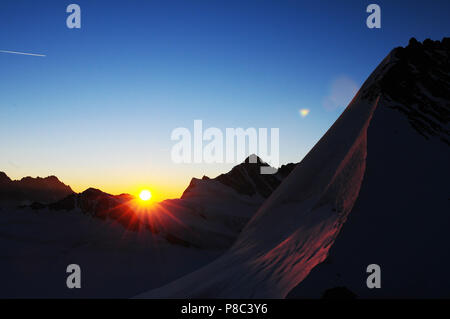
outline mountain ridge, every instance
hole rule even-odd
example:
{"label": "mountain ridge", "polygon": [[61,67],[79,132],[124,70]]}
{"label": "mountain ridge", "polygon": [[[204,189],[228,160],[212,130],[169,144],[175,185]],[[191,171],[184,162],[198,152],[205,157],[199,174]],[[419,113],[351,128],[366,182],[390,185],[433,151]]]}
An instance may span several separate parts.
{"label": "mountain ridge", "polygon": [[256,155],[252,154],[246,158],[243,162],[233,167],[229,172],[221,174],[213,179],[203,175],[201,180],[196,178],[192,178],[190,183],[181,196],[182,199],[187,197],[198,182],[205,181],[217,181],[226,186],[230,187],[240,194],[249,196],[258,195],[267,198],[280,183],[282,179],[286,177],[297,164],[291,163],[281,166],[275,174],[260,174],[260,167],[271,167]]}
{"label": "mountain ridge", "polygon": [[5,172],[0,172],[0,202],[14,204],[24,204],[34,202],[50,203],[56,201],[74,193],[70,186],[63,183],[55,176],[53,175],[42,178],[43,177],[35,177],[35,178],[28,176],[24,177],[19,180],[13,180],[9,178]]}

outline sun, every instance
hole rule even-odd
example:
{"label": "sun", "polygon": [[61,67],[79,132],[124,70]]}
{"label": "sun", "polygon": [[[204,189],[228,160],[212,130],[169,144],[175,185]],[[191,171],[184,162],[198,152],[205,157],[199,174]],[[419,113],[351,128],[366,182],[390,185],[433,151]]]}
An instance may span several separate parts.
{"label": "sun", "polygon": [[152,195],[150,191],[148,190],[142,190],[139,195],[140,199],[144,201],[147,201],[151,199]]}

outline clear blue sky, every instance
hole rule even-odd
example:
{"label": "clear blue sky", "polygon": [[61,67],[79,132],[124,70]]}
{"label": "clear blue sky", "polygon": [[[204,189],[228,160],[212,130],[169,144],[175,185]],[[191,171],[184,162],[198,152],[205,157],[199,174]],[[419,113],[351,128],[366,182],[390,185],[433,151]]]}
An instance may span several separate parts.
{"label": "clear blue sky", "polygon": [[[91,185],[114,193],[135,192],[137,187],[148,185],[161,197],[178,195],[193,176],[214,176],[229,169],[232,165],[175,165],[170,161],[171,131],[180,126],[191,128],[195,119],[202,119],[205,127],[279,127],[281,142],[280,154],[282,163],[299,161],[343,111],[342,107],[328,108],[324,105],[335,81],[342,79],[359,87],[371,72],[393,47],[406,45],[410,37],[439,39],[450,34],[450,1],[246,1],[185,0],[181,1],[105,1],[94,0],[48,1],[1,0],[0,5],[0,49],[45,54],[39,57],[0,53],[0,168],[12,177],[55,174],[78,191]],[[82,28],[78,30],[66,28],[66,6],[71,3],[79,4],[82,11]],[[382,29],[366,28],[366,6],[374,2],[381,6]],[[301,108],[311,109],[309,115],[303,118],[298,115]]]}

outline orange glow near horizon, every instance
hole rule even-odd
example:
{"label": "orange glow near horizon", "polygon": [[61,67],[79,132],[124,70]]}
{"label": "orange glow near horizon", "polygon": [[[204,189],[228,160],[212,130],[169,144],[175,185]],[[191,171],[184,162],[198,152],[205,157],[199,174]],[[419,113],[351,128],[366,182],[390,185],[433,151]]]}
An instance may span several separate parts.
{"label": "orange glow near horizon", "polygon": [[[90,187],[96,188],[102,191],[113,195],[117,195],[126,193],[136,197],[137,201],[143,204],[151,202],[153,203],[169,199],[179,198],[187,186],[188,182],[182,182],[173,185],[161,184],[152,184],[130,181],[130,182],[118,184],[114,183],[96,183],[92,182],[83,182],[83,184],[74,183],[69,185],[75,192],[80,193]],[[150,200],[144,201],[140,197],[142,190],[149,190],[151,194]]]}
{"label": "orange glow near horizon", "polygon": [[[141,206],[147,203],[155,203],[170,199],[180,198],[193,177],[200,178],[204,175],[214,177],[231,169],[234,164],[230,164],[215,166],[192,166],[174,165],[165,163],[164,165],[153,165],[149,168],[143,167],[133,167],[125,169],[120,167],[106,168],[96,164],[91,167],[75,168],[78,166],[72,166],[68,168],[56,167],[58,168],[49,168],[47,165],[43,166],[24,168],[13,168],[6,170],[0,169],[5,172],[7,176],[13,180],[19,180],[26,176],[30,176],[34,178],[39,176],[43,178],[51,175],[55,176],[63,183],[71,187],[74,192],[81,193],[91,187],[112,195],[129,194],[133,196],[137,199],[136,204],[140,203]],[[149,190],[152,198],[148,201],[141,201],[140,196],[141,190]]]}

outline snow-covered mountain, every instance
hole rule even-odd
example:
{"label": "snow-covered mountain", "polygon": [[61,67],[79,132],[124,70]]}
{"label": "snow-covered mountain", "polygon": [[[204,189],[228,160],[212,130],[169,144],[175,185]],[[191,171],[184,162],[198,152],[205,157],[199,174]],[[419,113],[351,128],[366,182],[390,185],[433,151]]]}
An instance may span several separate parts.
{"label": "snow-covered mountain", "polygon": [[[442,41],[425,40],[423,44],[411,39],[407,47],[393,49],[368,78],[341,116],[293,171],[267,199],[244,228],[231,248],[223,255],[209,264],[173,282],[138,296],[142,298],[230,297],[235,298],[272,297],[321,297],[326,290],[341,286],[361,297],[450,297],[450,280],[447,274],[450,264],[448,232],[450,228],[449,166],[450,74],[450,39],[445,37]],[[381,289],[369,289],[366,285],[366,267],[372,263],[381,266]]]}
{"label": "snow-covered mountain", "polygon": [[[243,161],[244,162],[234,167],[228,173],[222,174],[215,178],[213,180],[218,182],[235,190],[238,194],[250,196],[259,196],[266,199],[280,183],[292,170],[296,164],[290,163],[286,165],[282,165],[278,170],[276,174],[261,174],[259,169],[263,166],[269,166],[255,155],[251,155]],[[196,194],[194,187],[200,183],[210,184],[210,180],[206,175],[200,180],[193,178],[189,186],[182,195],[182,199],[191,197],[191,193]]]}
{"label": "snow-covered mountain", "polygon": [[[276,174],[260,174],[260,167],[268,165],[257,157],[251,161],[249,156],[242,164],[236,166],[229,172],[212,179],[205,176],[201,179],[193,178],[180,199],[166,200],[152,207],[149,215],[140,215],[142,222],[158,232],[170,241],[188,246],[207,248],[229,248],[243,228],[266,198],[272,193],[295,166],[295,164],[282,165]],[[157,216],[157,218],[146,218],[146,216]]]}

